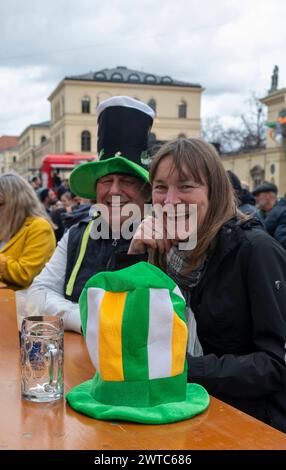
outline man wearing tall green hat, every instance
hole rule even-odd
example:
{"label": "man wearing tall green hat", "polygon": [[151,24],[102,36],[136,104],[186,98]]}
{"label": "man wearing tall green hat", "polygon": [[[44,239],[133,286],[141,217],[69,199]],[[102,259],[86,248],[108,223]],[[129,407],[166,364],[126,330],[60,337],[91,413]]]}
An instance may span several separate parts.
{"label": "man wearing tall green hat", "polygon": [[[125,266],[118,266],[118,260],[122,259],[126,263],[126,256],[131,238],[127,239],[122,238],[118,232],[112,230],[113,218],[121,227],[127,216],[122,214],[122,209],[131,203],[135,203],[139,209],[140,217],[143,217],[144,204],[149,203],[151,198],[151,189],[149,184],[147,167],[148,163],[148,154],[147,150],[148,136],[154,117],[154,111],[147,105],[130,97],[122,96],[116,96],[103,101],[98,107],[98,161],[80,165],[73,170],[70,179],[71,190],[76,194],[84,198],[96,200],[95,210],[93,214],[72,227],[63,237],[59,243],[51,260],[34,280],[31,289],[44,288],[47,294],[45,312],[51,314],[64,313],[64,324],[66,330],[81,331],[81,326],[78,299],[87,280],[96,273]],[[107,225],[107,236],[95,236],[97,222],[102,219],[101,225]],[[98,205],[105,210],[105,218],[96,210]],[[134,220],[134,228],[140,221]]]}

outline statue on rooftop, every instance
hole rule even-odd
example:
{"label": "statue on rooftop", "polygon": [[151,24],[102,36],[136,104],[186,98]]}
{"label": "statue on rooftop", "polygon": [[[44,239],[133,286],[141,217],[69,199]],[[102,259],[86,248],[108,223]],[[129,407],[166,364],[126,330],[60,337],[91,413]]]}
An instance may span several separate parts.
{"label": "statue on rooftop", "polygon": [[274,66],[276,67],[274,67],[271,79],[271,85],[270,92],[275,91],[277,90],[278,86],[278,81],[279,69],[277,65]]}

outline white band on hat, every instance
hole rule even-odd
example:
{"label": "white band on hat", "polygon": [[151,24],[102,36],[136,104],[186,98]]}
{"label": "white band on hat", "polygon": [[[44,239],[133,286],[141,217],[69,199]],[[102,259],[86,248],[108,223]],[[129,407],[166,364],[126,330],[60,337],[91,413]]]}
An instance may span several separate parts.
{"label": "white band on hat", "polygon": [[169,289],[156,289],[150,288],[149,313],[148,351],[149,379],[157,379],[171,376],[172,366],[172,340],[173,328],[174,308],[169,293]]}
{"label": "white band on hat", "polygon": [[155,114],[152,108],[146,104],[140,101],[130,97],[126,96],[114,96],[103,101],[97,106],[97,110],[98,116],[99,117],[102,112],[107,108],[110,107],[119,106],[133,108],[145,113],[145,114],[149,115],[153,120],[155,116]]}

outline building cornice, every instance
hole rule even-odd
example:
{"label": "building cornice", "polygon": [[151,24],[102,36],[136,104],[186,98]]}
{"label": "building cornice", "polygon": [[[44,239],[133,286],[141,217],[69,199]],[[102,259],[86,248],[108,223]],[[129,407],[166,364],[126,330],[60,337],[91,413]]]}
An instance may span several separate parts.
{"label": "building cornice", "polygon": [[266,96],[260,99],[260,101],[264,104],[268,105],[268,106],[272,104],[272,102],[276,103],[277,99],[280,98],[284,98],[284,102],[285,101],[286,93],[286,88],[283,88],[276,91],[270,93]]}

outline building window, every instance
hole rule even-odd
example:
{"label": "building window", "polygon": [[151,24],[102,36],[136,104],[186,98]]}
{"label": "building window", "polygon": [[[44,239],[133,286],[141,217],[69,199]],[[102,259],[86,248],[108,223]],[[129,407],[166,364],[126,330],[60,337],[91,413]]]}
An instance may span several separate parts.
{"label": "building window", "polygon": [[83,131],[81,135],[81,151],[91,151],[91,135],[89,131]]}
{"label": "building window", "polygon": [[187,106],[186,102],[182,100],[180,104],[179,103],[178,112],[178,117],[181,118],[186,118],[187,116]]}
{"label": "building window", "polygon": [[55,105],[54,114],[54,118],[56,122],[60,117],[60,102],[57,102]]}
{"label": "building window", "polygon": [[147,83],[154,84],[152,83],[157,83],[157,80],[155,75],[151,74],[147,74],[144,78],[144,82]]}
{"label": "building window", "polygon": [[61,149],[60,148],[61,144],[61,140],[59,135],[58,134],[55,138],[55,150],[58,154],[59,153]]}
{"label": "building window", "polygon": [[148,136],[148,148],[152,148],[156,143],[157,139],[156,134],[152,132],[150,132]]}
{"label": "building window", "polygon": [[128,79],[126,79],[130,82],[140,82],[140,76],[136,73],[131,73],[128,77]]}
{"label": "building window", "polygon": [[165,85],[173,84],[173,81],[171,77],[169,76],[163,76],[160,81],[161,84],[167,84]]}
{"label": "building window", "polygon": [[111,77],[111,81],[123,81],[124,79],[123,80],[123,75],[121,73],[117,72],[113,73]]}
{"label": "building window", "polygon": [[12,158],[12,160],[13,164],[17,163],[17,157],[14,155]]}
{"label": "building window", "polygon": [[41,144],[45,143],[47,139],[45,135],[42,135],[40,140]]}
{"label": "building window", "polygon": [[82,99],[82,113],[90,113],[90,98],[86,96]]}
{"label": "building window", "polygon": [[152,108],[155,113],[156,113],[156,102],[153,98],[149,100],[148,105]]}
{"label": "building window", "polygon": [[93,77],[95,79],[93,80],[103,81],[107,80],[107,76],[106,76],[105,72],[96,72]]}

